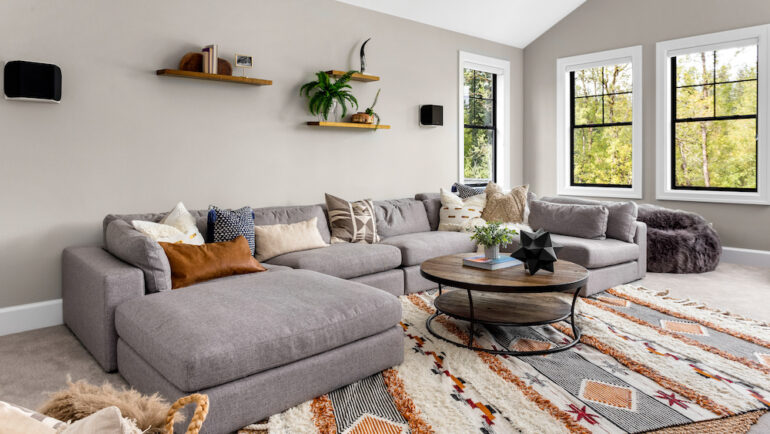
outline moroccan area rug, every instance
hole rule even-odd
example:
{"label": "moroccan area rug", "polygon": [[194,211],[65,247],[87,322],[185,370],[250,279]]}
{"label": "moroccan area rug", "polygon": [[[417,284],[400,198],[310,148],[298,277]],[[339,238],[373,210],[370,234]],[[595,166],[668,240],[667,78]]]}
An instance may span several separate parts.
{"label": "moroccan area rug", "polygon": [[[270,417],[267,421],[244,428],[240,433],[394,433],[609,433],[632,432],[690,433],[745,433],[770,407],[770,325],[713,310],[692,301],[672,299],[664,293],[624,285],[579,301],[578,325],[583,333],[580,344],[566,351],[543,356],[512,357],[498,356],[458,347],[432,336],[425,327],[426,318],[434,312],[432,294],[402,296],[405,361],[400,365]],[[526,327],[477,327],[477,340],[485,348],[523,350],[543,349],[568,341],[572,331],[565,322],[548,326]],[[434,330],[442,336],[467,340],[468,323],[441,316],[433,322]]]}

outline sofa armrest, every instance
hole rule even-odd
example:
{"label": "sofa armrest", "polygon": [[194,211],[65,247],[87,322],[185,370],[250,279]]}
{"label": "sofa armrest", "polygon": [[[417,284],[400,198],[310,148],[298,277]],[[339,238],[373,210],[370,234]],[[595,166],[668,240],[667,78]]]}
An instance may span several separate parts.
{"label": "sofa armrest", "polygon": [[639,245],[640,253],[638,261],[638,275],[640,279],[646,275],[647,261],[647,227],[645,223],[637,221],[636,224],[636,228],[634,236],[634,243]]}
{"label": "sofa armrest", "polygon": [[122,262],[100,247],[90,246],[88,247],[72,247],[64,250],[62,256],[62,282],[63,316],[64,322],[103,368],[107,372],[116,370],[117,366],[116,350],[117,346],[117,334],[114,322],[115,308],[126,300],[144,296],[145,292],[143,273],[140,269]]}

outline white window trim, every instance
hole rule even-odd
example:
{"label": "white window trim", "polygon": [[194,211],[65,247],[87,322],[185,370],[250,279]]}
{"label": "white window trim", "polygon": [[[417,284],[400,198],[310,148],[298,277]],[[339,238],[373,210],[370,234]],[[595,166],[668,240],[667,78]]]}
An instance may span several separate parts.
{"label": "white window trim", "polygon": [[[629,47],[557,59],[557,126],[557,194],[562,195],[642,199],[643,185],[643,129],[642,116],[643,108],[642,87],[643,79],[642,46]],[[570,105],[569,72],[594,67],[630,62],[632,67],[632,188],[572,186],[570,176],[571,148]]]}
{"label": "white window trim", "polygon": [[[657,111],[656,180],[656,198],[660,200],[671,200],[770,205],[770,149],[768,131],[770,127],[770,115],[768,104],[770,97],[769,79],[770,71],[770,45],[768,45],[768,33],[770,25],[763,25],[661,42],[656,44],[656,107]],[[671,188],[672,174],[670,170],[672,158],[670,144],[671,135],[670,122],[671,105],[670,66],[670,57],[712,49],[727,48],[745,44],[747,41],[756,42],[758,46],[758,111],[757,182],[758,192],[736,192],[714,191],[676,190]]]}
{"label": "white window trim", "polygon": [[497,74],[496,94],[498,107],[496,121],[497,131],[496,156],[495,154],[496,168],[495,177],[498,185],[505,189],[510,188],[510,163],[509,159],[510,149],[510,62],[506,60],[484,56],[463,51],[459,51],[458,72],[458,175],[457,182],[462,184],[464,177],[464,69],[468,68]]}

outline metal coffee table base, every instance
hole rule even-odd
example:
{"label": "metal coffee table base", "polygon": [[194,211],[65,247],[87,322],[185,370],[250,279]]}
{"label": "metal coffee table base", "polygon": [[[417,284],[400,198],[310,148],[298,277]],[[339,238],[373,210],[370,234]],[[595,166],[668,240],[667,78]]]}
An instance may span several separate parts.
{"label": "metal coffee table base", "polygon": [[[517,315],[513,301],[510,312],[511,320],[504,321],[487,321],[477,318],[474,309],[472,290],[467,290],[467,309],[469,316],[463,313],[442,311],[438,306],[443,303],[439,300],[450,293],[442,293],[442,286],[439,284],[439,295],[434,302],[437,311],[426,320],[426,327],[433,336],[457,346],[477,351],[481,351],[492,354],[515,356],[529,356],[549,354],[566,350],[576,345],[580,341],[581,333],[575,322],[575,309],[577,300],[582,287],[577,288],[574,292],[571,305],[568,313],[552,318],[548,318],[531,322],[514,322],[513,320]],[[551,324],[565,320],[569,319],[574,338],[566,344],[544,350],[530,351],[518,351],[496,350],[474,346],[476,325],[515,326],[519,327]],[[454,318],[470,322],[470,332],[468,342],[464,343],[452,340],[440,335],[434,331],[431,324],[433,320],[442,314]],[[513,299],[519,294],[510,294],[509,296]]]}

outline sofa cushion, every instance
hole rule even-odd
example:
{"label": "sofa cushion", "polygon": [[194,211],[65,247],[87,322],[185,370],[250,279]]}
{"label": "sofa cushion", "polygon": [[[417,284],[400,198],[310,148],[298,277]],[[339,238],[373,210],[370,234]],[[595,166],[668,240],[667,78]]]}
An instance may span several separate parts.
{"label": "sofa cushion", "polygon": [[430,226],[430,230],[434,231],[438,229],[440,218],[441,200],[440,193],[419,193],[415,195],[415,199],[421,201],[424,205]]}
{"label": "sofa cushion", "polygon": [[518,186],[505,193],[502,188],[491,180],[487,185],[485,192],[487,200],[486,205],[482,213],[481,218],[488,222],[513,223],[523,223],[527,207],[527,194],[529,186],[527,185]]}
{"label": "sofa cushion", "polygon": [[602,239],[606,238],[608,211],[606,207],[599,205],[560,204],[535,200],[529,202],[530,211],[528,224],[535,230],[541,229],[553,233],[592,239]]}
{"label": "sofa cushion", "polygon": [[[148,213],[126,214],[108,214],[103,220],[103,236],[106,236],[106,231],[109,224],[116,220],[122,220],[130,224],[134,220],[146,221],[151,222],[160,223],[164,218],[168,216],[169,212],[162,212],[160,213]],[[207,220],[208,210],[187,210],[195,219],[198,229],[201,234],[205,234],[207,231]]]}
{"label": "sofa cushion", "polygon": [[476,187],[455,182],[452,187],[452,192],[456,192],[458,197],[465,199],[477,195],[485,193],[485,187]]}
{"label": "sofa cushion", "polygon": [[438,228],[439,231],[471,231],[474,227],[486,224],[481,217],[481,215],[486,204],[486,194],[481,194],[464,199],[442,188],[441,191],[441,201],[440,220]]}
{"label": "sofa cushion", "polygon": [[138,231],[123,219],[113,219],[108,225],[105,232],[105,249],[119,259],[140,269],[144,275],[145,292],[151,293],[170,290],[172,286],[170,264],[160,244]]}
{"label": "sofa cushion", "polygon": [[397,268],[401,263],[401,253],[398,248],[389,245],[379,244],[340,243],[321,248],[289,253],[272,258],[266,262],[271,264],[282,265],[298,269],[311,270],[341,278],[347,279]]}
{"label": "sofa cushion", "polygon": [[608,209],[608,214],[606,236],[612,238],[627,242],[633,242],[633,238],[636,231],[636,224],[638,212],[638,207],[636,203],[632,201],[625,202],[609,201],[599,201],[567,197],[544,197],[540,200],[548,202],[567,204],[598,205],[602,205]]}
{"label": "sofa cushion", "polygon": [[245,237],[239,236],[233,240],[215,243],[209,243],[197,246],[179,243],[169,243],[163,242],[159,243],[167,256],[171,269],[172,289],[176,289],[189,286],[193,284],[227,276],[267,271],[252,255]]}
{"label": "sofa cushion", "polygon": [[182,291],[170,291],[124,302],[116,310],[116,328],[121,339],[178,389],[190,392],[222,384],[324,352],[387,330],[397,325],[401,318],[401,308],[399,300],[386,292],[360,284],[309,271],[293,271],[261,273],[227,277],[191,286]]}
{"label": "sofa cushion", "polygon": [[258,260],[263,261],[282,254],[298,251],[323,247],[327,245],[322,238],[317,225],[317,216],[306,221],[288,224],[262,225],[254,226],[256,247],[256,256]]}
{"label": "sofa cushion", "polygon": [[401,252],[401,265],[406,266],[419,265],[424,261],[431,258],[452,254],[473,252],[477,250],[477,246],[470,238],[470,234],[462,232],[434,231],[429,232],[424,232],[400,235],[384,239],[381,243],[397,247]]}
{"label": "sofa cushion", "polygon": [[377,230],[376,215],[372,199],[364,199],[351,202],[333,195],[326,193],[325,198],[331,231],[332,238],[331,243],[363,243],[374,244],[380,241],[380,237]]}
{"label": "sofa cushion", "polygon": [[409,233],[430,231],[431,229],[425,207],[422,202],[414,199],[395,199],[397,200],[377,201],[374,202],[376,216],[377,232],[383,238]]}
{"label": "sofa cushion", "polygon": [[255,252],[254,213],[250,207],[243,207],[236,210],[224,209],[211,205],[208,215],[207,233],[206,240],[209,243],[216,243],[230,241],[242,235],[247,240],[252,256]]}
{"label": "sofa cushion", "polygon": [[254,223],[256,226],[280,224],[290,224],[297,223],[309,220],[316,216],[317,220],[317,226],[322,238],[326,244],[330,243],[330,232],[326,214],[322,205],[308,205],[304,206],[292,206],[274,207],[254,208]]}
{"label": "sofa cushion", "polygon": [[200,245],[205,243],[203,236],[198,229],[196,223],[196,218],[187,210],[182,202],[178,202],[176,206],[159,222],[153,222],[138,220],[133,220],[132,225],[138,230],[156,241],[168,242],[175,243],[179,242],[187,244]]}
{"label": "sofa cushion", "polygon": [[[639,260],[640,250],[639,245],[609,238],[602,240],[581,238],[552,233],[551,240],[564,247],[557,254],[558,258],[573,262],[589,269],[599,268]],[[512,252],[520,246],[517,236],[513,243],[505,248],[504,252]]]}

